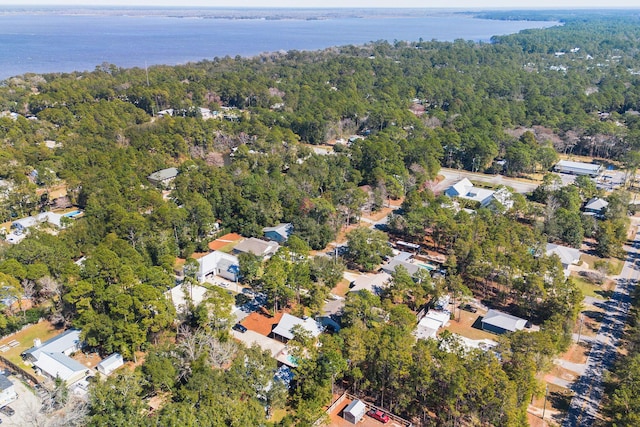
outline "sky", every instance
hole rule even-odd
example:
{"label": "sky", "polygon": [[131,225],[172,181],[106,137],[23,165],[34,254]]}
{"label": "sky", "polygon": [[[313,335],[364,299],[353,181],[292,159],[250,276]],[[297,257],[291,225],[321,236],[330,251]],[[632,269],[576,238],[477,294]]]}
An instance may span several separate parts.
{"label": "sky", "polygon": [[0,6],[7,5],[67,5],[80,6],[84,5],[99,6],[129,6],[198,7],[299,7],[359,7],[370,8],[377,7],[404,8],[409,7],[432,8],[460,8],[471,9],[504,8],[512,9],[519,8],[620,8],[640,8],[640,2],[636,0],[610,0],[606,1],[598,0],[0,0]]}

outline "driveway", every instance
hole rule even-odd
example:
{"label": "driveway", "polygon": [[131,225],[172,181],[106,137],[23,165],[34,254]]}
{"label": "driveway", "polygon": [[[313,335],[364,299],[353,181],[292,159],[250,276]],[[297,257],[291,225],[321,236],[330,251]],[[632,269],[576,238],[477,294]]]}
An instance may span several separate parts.
{"label": "driveway", "polygon": [[584,373],[577,382],[573,384],[572,389],[576,394],[572,400],[568,413],[563,424],[565,427],[588,426],[594,425],[596,420],[604,390],[602,380],[603,372],[610,369],[617,355],[617,346],[623,333],[631,303],[631,294],[640,276],[640,271],[634,269],[634,261],[640,252],[640,233],[635,236],[632,246],[624,246],[627,253],[627,258],[621,273],[616,279],[616,286],[610,300],[605,303],[606,311],[600,329],[592,342],[592,347],[586,365]]}
{"label": "driveway", "polygon": [[0,413],[0,418],[2,421],[2,426],[19,427],[38,425],[36,419],[40,419],[43,417],[38,417],[41,407],[41,403],[34,391],[23,383],[14,375],[8,377],[13,384],[18,396],[17,400],[8,405],[15,410],[15,414],[10,417]]}

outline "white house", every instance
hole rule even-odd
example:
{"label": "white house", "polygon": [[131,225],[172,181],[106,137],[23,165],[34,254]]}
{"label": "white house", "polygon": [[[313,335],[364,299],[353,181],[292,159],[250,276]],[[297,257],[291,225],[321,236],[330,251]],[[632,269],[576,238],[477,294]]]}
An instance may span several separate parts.
{"label": "white house", "polygon": [[564,160],[561,160],[553,167],[556,172],[571,174],[576,175],[584,175],[588,176],[595,177],[599,175],[602,169],[602,165],[587,163]]}
{"label": "white house", "polygon": [[104,375],[108,376],[117,369],[124,365],[123,357],[118,353],[114,353],[100,362],[97,366],[97,370]]}
{"label": "white house", "polygon": [[196,274],[197,279],[202,283],[206,281],[207,277],[216,275],[231,281],[237,281],[239,278],[239,261],[236,256],[219,251],[214,251],[197,260],[200,268]]}
{"label": "white house", "polygon": [[581,252],[577,249],[555,244],[549,243],[546,246],[546,255],[550,256],[554,254],[558,256],[564,270],[565,277],[568,277],[570,273],[569,266],[576,264],[580,261]]}
{"label": "white house", "polygon": [[75,329],[71,329],[43,343],[38,339],[34,339],[34,346],[21,354],[22,358],[27,362],[32,364],[40,373],[52,379],[59,378],[66,382],[69,385],[74,383],[84,378],[88,374],[89,369],[68,356],[81,349],[80,330]]}
{"label": "white house", "polygon": [[441,311],[429,310],[424,317],[420,320],[414,333],[415,337],[419,339],[436,338],[437,332],[440,328],[445,326],[450,319],[450,311]]}
{"label": "white house", "polygon": [[285,313],[284,313],[277,326],[272,331],[274,338],[279,339],[286,342],[294,338],[294,327],[299,326],[305,331],[310,334],[311,337],[316,338],[322,333],[322,327],[319,322],[309,317],[304,319]]}
{"label": "white house", "polygon": [[510,191],[506,188],[502,187],[495,191],[474,186],[469,179],[464,178],[444,191],[446,195],[453,198],[456,197],[463,199],[470,200],[479,203],[481,207],[487,207],[494,203],[499,202],[507,211],[513,207],[513,202]]}
{"label": "white house", "polygon": [[17,399],[18,396],[15,390],[13,383],[4,375],[0,374],[0,408],[5,406],[13,401]]}

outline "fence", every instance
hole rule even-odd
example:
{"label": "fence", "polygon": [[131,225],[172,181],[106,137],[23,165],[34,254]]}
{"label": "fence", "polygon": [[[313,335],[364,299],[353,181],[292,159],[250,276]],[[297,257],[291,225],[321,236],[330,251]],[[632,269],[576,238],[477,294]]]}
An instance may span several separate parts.
{"label": "fence", "polygon": [[[349,393],[346,391],[336,399],[325,411],[327,415],[331,414],[345,399],[357,400],[361,400],[366,406],[368,410],[378,410],[383,412],[387,414],[389,418],[405,427],[413,427],[413,424],[411,422],[393,414],[383,408],[378,407],[363,400],[355,395]],[[314,423],[314,426],[320,426],[325,418],[322,417]]]}
{"label": "fence", "polygon": [[8,368],[24,378],[34,385],[40,384],[40,380],[30,373],[25,370],[21,367],[15,364],[3,356],[0,355],[0,363],[4,365]]}

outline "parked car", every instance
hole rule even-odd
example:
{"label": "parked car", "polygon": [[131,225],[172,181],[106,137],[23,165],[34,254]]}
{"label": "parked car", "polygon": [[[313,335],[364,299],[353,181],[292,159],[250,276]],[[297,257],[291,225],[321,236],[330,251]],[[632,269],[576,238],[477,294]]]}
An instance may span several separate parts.
{"label": "parked car", "polygon": [[390,420],[389,416],[385,413],[384,412],[379,410],[372,409],[367,412],[368,416],[380,422],[385,423],[389,422]]}
{"label": "parked car", "polygon": [[16,413],[15,412],[12,408],[8,406],[3,406],[5,407],[0,408],[0,412],[8,416],[12,416]]}
{"label": "parked car", "polygon": [[247,331],[247,328],[244,326],[238,323],[236,323],[232,328],[232,329],[237,331],[243,333]]}
{"label": "parked car", "polygon": [[463,310],[468,311],[472,313],[476,313],[477,312],[477,308],[469,304],[467,304],[462,307]]}

